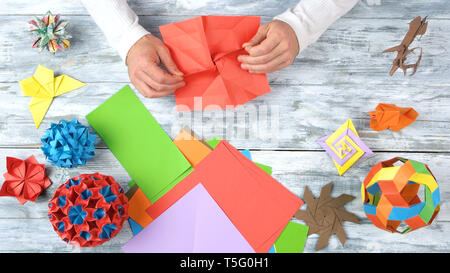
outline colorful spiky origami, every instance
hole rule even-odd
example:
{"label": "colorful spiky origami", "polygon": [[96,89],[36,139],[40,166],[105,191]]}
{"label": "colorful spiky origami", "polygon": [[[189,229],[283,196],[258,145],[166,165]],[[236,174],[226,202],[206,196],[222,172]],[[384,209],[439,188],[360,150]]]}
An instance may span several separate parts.
{"label": "colorful spiky origami", "polygon": [[104,243],[117,235],[122,228],[123,224],[128,217],[128,200],[121,186],[116,182],[112,176],[108,176],[97,173],[91,174],[83,174],[70,179],[59,187],[50,201],[48,205],[49,207],[48,216],[55,231],[66,243],[79,247],[93,247]]}
{"label": "colorful spiky origami", "polygon": [[[361,194],[365,213],[375,226],[391,232],[402,233],[406,233],[419,228],[431,224],[439,211],[440,207],[440,197],[439,188],[435,178],[426,164],[403,158],[397,157],[392,159],[378,163],[374,165],[361,186]],[[422,200],[419,196],[420,186],[424,188],[424,195]],[[393,165],[399,161],[404,164],[400,166]],[[404,223],[405,227],[401,226]]]}
{"label": "colorful spiky origami", "polygon": [[338,171],[339,175],[341,175],[347,171],[358,159],[367,157],[373,155],[373,153],[360,138],[350,118],[342,126],[331,135],[323,137],[317,140],[320,146],[326,150],[326,151],[331,157]]}
{"label": "colorful spiky origami", "polygon": [[44,48],[53,53],[55,53],[58,49],[62,50],[70,47],[70,43],[68,39],[72,38],[71,37],[66,30],[68,23],[66,20],[60,20],[60,15],[54,16],[49,10],[43,17],[42,19],[36,17],[28,22],[30,25],[30,32],[36,36],[36,39],[33,41],[32,46],[34,48],[38,48],[41,52]]}
{"label": "colorful spiky origami", "polygon": [[87,160],[95,156],[95,145],[98,141],[97,135],[91,132],[88,127],[84,126],[75,119],[71,120],[72,121],[61,120],[58,124],[52,123],[50,128],[46,130],[45,135],[40,139],[43,145],[42,150],[47,159],[51,164],[59,167],[70,168],[76,167],[80,165],[85,165]]}

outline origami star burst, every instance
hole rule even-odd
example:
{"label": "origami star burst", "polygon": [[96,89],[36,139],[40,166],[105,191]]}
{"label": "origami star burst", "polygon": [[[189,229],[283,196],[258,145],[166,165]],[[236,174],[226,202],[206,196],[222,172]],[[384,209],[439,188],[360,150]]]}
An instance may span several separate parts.
{"label": "origami star burst", "polygon": [[[365,213],[374,225],[381,229],[389,231],[403,234],[428,225],[434,220],[440,209],[440,197],[439,188],[435,178],[426,164],[403,158],[397,157],[386,161],[380,162],[373,166],[361,186],[361,194]],[[422,200],[419,194],[420,187],[424,187]],[[397,162],[403,163],[401,166],[393,165]],[[401,227],[402,223],[407,227]]]}
{"label": "origami star burst", "polygon": [[45,165],[38,163],[34,156],[31,156],[25,160],[9,157],[6,158],[7,167],[7,171],[4,175],[5,180],[0,191],[0,196],[15,196],[20,203],[23,204],[27,201],[32,201],[33,203],[43,191],[51,185],[49,178],[45,175]]}
{"label": "origami star burst", "polygon": [[29,106],[31,112],[37,129],[38,128],[49,108],[52,102],[54,97],[61,95],[68,92],[85,86],[85,84],[66,75],[62,75],[55,78],[53,70],[47,68],[43,66],[39,65],[33,76],[19,82],[24,96],[31,96],[32,100]]}
{"label": "origami star burst", "polygon": [[347,237],[342,225],[344,221],[349,221],[357,224],[361,223],[355,214],[346,211],[342,206],[356,198],[346,194],[343,194],[336,198],[330,196],[333,185],[332,182],[322,188],[319,198],[314,198],[309,188],[306,185],[303,197],[303,199],[307,205],[306,210],[298,210],[294,217],[305,222],[309,226],[308,235],[317,234],[320,236],[315,250],[318,250],[327,246],[329,238],[335,233],[343,246],[344,245]]}
{"label": "origami star burst", "polygon": [[390,129],[394,131],[399,131],[414,122],[418,116],[418,113],[414,109],[409,107],[407,108],[398,107],[393,104],[389,104],[379,103],[375,111],[368,112],[371,117],[370,126],[373,130],[377,131],[381,131],[386,129]]}
{"label": "origami star burst", "polygon": [[41,51],[45,48],[50,52],[55,53],[58,49],[62,50],[70,47],[70,43],[68,39],[72,37],[67,34],[66,27],[69,23],[65,20],[60,20],[60,15],[54,16],[49,10],[43,17],[42,19],[36,17],[28,22],[30,25],[30,32],[36,36],[36,38],[33,42],[32,47],[37,48]]}
{"label": "origami star burst", "polygon": [[360,158],[367,157],[374,154],[364,143],[360,138],[350,118],[342,126],[331,135],[321,138],[317,141],[326,151],[331,156],[340,176],[346,171]]}

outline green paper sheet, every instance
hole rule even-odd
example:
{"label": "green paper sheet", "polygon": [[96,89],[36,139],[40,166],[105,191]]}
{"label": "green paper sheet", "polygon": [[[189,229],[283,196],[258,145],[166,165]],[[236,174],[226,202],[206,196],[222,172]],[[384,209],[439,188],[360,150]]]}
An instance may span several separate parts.
{"label": "green paper sheet", "polygon": [[304,225],[293,222],[289,222],[282,232],[277,240],[274,245],[275,247],[276,253],[302,253],[303,251],[306,240],[308,233],[309,227]]}
{"label": "green paper sheet", "polygon": [[192,171],[190,164],[150,113],[128,85],[127,85],[86,116],[89,123],[95,130],[128,173],[151,202],[152,204]]}

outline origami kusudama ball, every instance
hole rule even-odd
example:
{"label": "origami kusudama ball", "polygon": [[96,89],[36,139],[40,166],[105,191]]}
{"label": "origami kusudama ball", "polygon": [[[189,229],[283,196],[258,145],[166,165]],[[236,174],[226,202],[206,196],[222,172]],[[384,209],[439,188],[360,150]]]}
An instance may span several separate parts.
{"label": "origami kusudama ball", "polygon": [[70,47],[70,43],[68,39],[72,37],[67,33],[66,26],[67,28],[68,22],[65,20],[61,20],[59,15],[54,16],[49,10],[42,18],[34,17],[34,19],[29,21],[30,28],[30,32],[35,35],[35,39],[32,44],[32,48],[38,48],[41,52],[44,48],[53,53],[55,53],[58,49],[62,50]]}
{"label": "origami kusudama ball", "polygon": [[375,226],[391,232],[406,233],[419,228],[431,224],[439,211],[440,196],[439,189],[437,182],[427,165],[419,162],[398,157],[386,161],[380,162],[374,165],[362,184],[361,191],[364,208],[365,213]]}
{"label": "origami kusudama ball", "polygon": [[48,204],[49,208],[48,216],[53,227],[57,234],[66,242],[72,245],[80,247],[93,247],[104,243],[114,237],[121,229],[125,220],[128,218],[128,200],[121,186],[110,176],[103,175],[99,173],[92,174],[82,174],[70,179],[56,190],[53,197]]}
{"label": "origami kusudama ball", "polygon": [[75,119],[71,121],[61,120],[58,124],[52,123],[49,129],[46,130],[45,134],[41,139],[43,146],[41,148],[48,161],[53,165],[60,167],[71,168],[81,165],[85,165],[87,160],[91,158],[95,155],[95,145],[98,141],[97,135],[91,132],[88,127],[84,126]]}

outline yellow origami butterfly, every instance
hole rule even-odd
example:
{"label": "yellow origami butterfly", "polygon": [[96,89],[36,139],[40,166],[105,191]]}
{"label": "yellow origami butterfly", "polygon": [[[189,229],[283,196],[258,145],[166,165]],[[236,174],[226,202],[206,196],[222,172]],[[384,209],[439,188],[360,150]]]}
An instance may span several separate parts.
{"label": "yellow origami butterfly", "polygon": [[55,78],[53,70],[47,68],[43,66],[39,65],[33,76],[19,82],[24,96],[31,96],[32,100],[29,106],[30,110],[37,129],[38,128],[50,106],[54,97],[85,86],[86,84],[66,75],[62,75]]}

